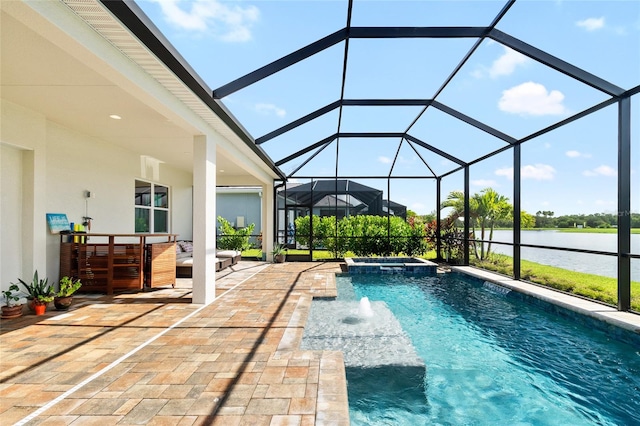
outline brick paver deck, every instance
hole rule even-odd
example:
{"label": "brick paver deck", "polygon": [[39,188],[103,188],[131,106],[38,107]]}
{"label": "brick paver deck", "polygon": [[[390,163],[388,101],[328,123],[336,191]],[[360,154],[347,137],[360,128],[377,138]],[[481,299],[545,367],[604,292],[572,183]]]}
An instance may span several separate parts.
{"label": "brick paver deck", "polygon": [[314,296],[335,296],[335,273],[341,271],[338,263],[296,263],[270,264],[244,261],[217,274],[217,299],[208,306],[191,304],[191,280],[180,279],[176,287],[134,294],[76,297],[71,311],[61,312],[51,309],[43,316],[26,314],[20,319],[1,321],[0,376],[0,424],[57,425],[115,425],[132,424],[165,425],[349,425],[345,371],[341,352],[298,350],[311,301]]}

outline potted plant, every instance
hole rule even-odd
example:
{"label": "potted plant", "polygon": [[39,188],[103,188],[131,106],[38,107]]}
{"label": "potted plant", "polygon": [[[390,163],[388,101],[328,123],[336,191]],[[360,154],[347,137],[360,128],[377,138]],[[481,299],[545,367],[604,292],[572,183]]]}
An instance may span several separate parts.
{"label": "potted plant", "polygon": [[82,285],[80,279],[75,279],[75,280],[67,276],[65,276],[60,279],[59,284],[59,289],[55,296],[53,300],[55,306],[57,310],[68,310],[73,300],[73,295]]}
{"label": "potted plant", "polygon": [[271,253],[273,257],[275,263],[281,263],[285,262],[287,250],[286,246],[278,243],[275,243],[273,249]]}
{"label": "potted plant", "polygon": [[31,302],[29,302],[33,307],[33,311],[38,315],[43,314],[46,309],[46,305],[53,300],[54,290],[52,286],[48,284],[48,279],[39,279],[38,273],[36,269],[31,283],[27,283],[21,279],[19,279],[19,283],[23,285],[27,293],[27,299]]}
{"label": "potted plant", "polygon": [[14,303],[20,300],[19,292],[19,288],[17,284],[12,283],[8,289],[1,292],[5,300],[5,304],[1,308],[1,319],[9,319],[16,318],[22,316],[22,304]]}
{"label": "potted plant", "polygon": [[42,294],[35,297],[34,302],[34,311],[36,315],[43,315],[46,311],[47,306],[52,300],[53,302],[54,296],[52,295],[42,295]]}

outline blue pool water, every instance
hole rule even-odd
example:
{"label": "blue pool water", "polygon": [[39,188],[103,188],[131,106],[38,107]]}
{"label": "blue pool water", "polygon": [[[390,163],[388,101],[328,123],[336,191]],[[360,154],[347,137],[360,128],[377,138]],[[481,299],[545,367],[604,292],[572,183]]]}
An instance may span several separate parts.
{"label": "blue pool water", "polygon": [[[611,339],[605,334],[539,309],[510,294],[452,273],[444,277],[373,275],[338,276],[338,299],[358,301],[365,296],[374,303],[384,302],[396,318],[426,365],[426,374],[414,376],[419,383],[413,383],[392,368],[347,368],[351,424],[357,425],[640,425],[640,348]],[[327,300],[313,303],[332,303]]]}

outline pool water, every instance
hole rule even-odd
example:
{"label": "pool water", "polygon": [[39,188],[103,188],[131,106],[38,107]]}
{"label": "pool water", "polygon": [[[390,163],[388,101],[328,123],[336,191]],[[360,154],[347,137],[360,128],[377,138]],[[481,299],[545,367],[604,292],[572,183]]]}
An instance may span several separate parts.
{"label": "pool water", "polygon": [[602,332],[592,330],[537,308],[510,294],[454,274],[437,277],[370,274],[337,276],[338,300],[356,300],[366,296],[373,302],[384,302],[399,322],[426,365],[426,375],[416,375],[420,383],[398,383],[398,375],[391,368],[347,368],[347,375],[351,424],[356,425],[624,425],[640,424],[640,348],[611,339]]}

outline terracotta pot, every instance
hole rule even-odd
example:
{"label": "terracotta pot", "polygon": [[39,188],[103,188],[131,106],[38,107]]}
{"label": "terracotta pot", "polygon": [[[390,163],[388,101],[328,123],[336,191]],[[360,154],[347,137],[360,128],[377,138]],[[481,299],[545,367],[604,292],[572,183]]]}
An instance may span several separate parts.
{"label": "terracotta pot", "polygon": [[45,303],[34,303],[33,306],[35,314],[36,315],[43,315],[46,311],[47,304]]}
{"label": "terracotta pot", "polygon": [[66,297],[55,297],[54,300],[54,305],[57,310],[65,311],[69,309],[70,305],[72,304],[73,298],[72,296],[68,296]]}
{"label": "terracotta pot", "polygon": [[1,307],[1,318],[4,319],[10,319],[17,318],[22,316],[22,305],[6,306],[6,305]]}

